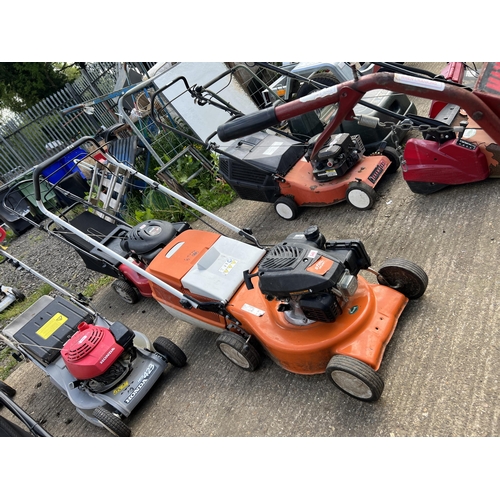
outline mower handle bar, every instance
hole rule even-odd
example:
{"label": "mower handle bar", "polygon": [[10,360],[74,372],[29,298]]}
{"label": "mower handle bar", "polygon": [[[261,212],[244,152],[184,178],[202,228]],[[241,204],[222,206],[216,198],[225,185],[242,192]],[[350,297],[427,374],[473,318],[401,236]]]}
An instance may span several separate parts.
{"label": "mower handle bar", "polygon": [[480,97],[469,89],[448,84],[444,81],[432,80],[396,73],[383,72],[363,76],[356,80],[341,83],[318,91],[293,101],[237,118],[220,125],[217,130],[219,138],[224,142],[236,139],[277,125],[292,118],[329,105],[338,103],[338,109],[317,140],[311,155],[311,159],[315,158],[326,141],[341,124],[344,119],[354,119],[353,109],[367,91],[378,89],[385,89],[400,93],[432,100],[444,101],[458,105],[488,133],[495,143],[500,144],[500,118]]}

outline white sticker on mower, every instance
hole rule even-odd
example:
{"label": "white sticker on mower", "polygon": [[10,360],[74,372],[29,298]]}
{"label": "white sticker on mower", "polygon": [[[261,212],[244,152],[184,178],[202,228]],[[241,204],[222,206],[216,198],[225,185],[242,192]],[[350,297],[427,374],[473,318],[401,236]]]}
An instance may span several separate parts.
{"label": "white sticker on mower", "polygon": [[242,310],[250,313],[258,317],[260,317],[264,315],[265,313],[266,312],[255,307],[245,303],[242,307]]}
{"label": "white sticker on mower", "polygon": [[336,85],[334,86],[319,90],[300,98],[299,101],[304,102],[312,101],[321,98],[336,94],[337,92],[337,87]]}
{"label": "white sticker on mower", "polygon": [[237,262],[238,261],[230,257],[226,259],[226,260],[219,270],[219,272],[223,273],[225,275],[229,274],[230,271],[236,266]]}
{"label": "white sticker on mower", "polygon": [[445,82],[440,82],[427,80],[420,78],[406,75],[396,74],[394,76],[394,82],[398,83],[415,86],[416,87],[425,88],[433,90],[443,91],[445,87]]}
{"label": "white sticker on mower", "polygon": [[137,386],[130,395],[126,398],[125,403],[127,404],[131,402],[144,387],[148,382],[151,374],[152,374],[155,369],[156,368],[154,364],[150,363],[148,367],[146,369],[140,381]]}
{"label": "white sticker on mower", "polygon": [[467,129],[464,131],[463,138],[471,138],[476,135],[476,130],[474,129]]}
{"label": "white sticker on mower", "polygon": [[267,155],[270,156],[275,154],[279,147],[283,145],[283,142],[273,142],[273,144],[266,149],[263,153],[263,155]]}

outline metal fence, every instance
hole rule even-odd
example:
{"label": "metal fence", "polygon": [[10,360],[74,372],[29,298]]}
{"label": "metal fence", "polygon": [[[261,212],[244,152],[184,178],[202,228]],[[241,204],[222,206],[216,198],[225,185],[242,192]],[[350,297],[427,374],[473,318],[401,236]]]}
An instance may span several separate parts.
{"label": "metal fence", "polygon": [[[103,127],[109,127],[120,120],[116,112],[118,99],[103,101],[92,107],[91,114],[88,109],[82,108],[78,113],[64,114],[63,110],[113,92],[120,74],[120,66],[114,62],[88,63],[82,70],[82,75],[73,84],[67,84],[65,88],[45,99],[25,112],[16,114],[0,127],[0,182],[7,182],[21,174],[52,155],[57,146],[68,145],[84,135],[93,135]],[[153,63],[126,63],[140,76],[152,67]]]}

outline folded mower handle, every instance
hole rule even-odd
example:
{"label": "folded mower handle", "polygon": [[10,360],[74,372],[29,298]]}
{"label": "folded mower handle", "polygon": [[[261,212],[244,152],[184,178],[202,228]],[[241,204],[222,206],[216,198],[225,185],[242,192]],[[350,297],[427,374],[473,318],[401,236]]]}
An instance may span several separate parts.
{"label": "folded mower handle", "polygon": [[36,167],[33,173],[33,180],[35,200],[38,202],[41,201],[40,175],[48,166],[67,155],[67,154],[83,144],[87,142],[93,142],[97,148],[101,148],[99,143],[94,137],[86,136],[81,138],[69,146],[62,150],[57,153],[40,164]]}

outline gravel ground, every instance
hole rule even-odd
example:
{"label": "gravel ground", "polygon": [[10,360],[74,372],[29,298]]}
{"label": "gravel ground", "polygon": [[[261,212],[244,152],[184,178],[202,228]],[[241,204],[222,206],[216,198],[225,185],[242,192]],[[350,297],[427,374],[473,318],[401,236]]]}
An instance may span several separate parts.
{"label": "gravel ground", "polygon": [[[82,259],[71,246],[42,230],[35,227],[16,238],[6,245],[6,252],[33,269],[33,270],[59,285],[64,286],[76,294],[84,292],[87,286],[98,281],[103,275],[87,269]],[[27,297],[32,294],[45,284],[42,280],[23,269],[14,267],[5,261],[0,264],[0,284],[17,288]],[[0,328],[4,326],[0,318]]]}

